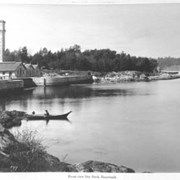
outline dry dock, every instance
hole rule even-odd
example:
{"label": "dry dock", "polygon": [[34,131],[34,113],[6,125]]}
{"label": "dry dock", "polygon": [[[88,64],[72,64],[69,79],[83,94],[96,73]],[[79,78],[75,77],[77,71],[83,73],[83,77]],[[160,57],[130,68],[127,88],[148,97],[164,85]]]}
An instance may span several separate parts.
{"label": "dry dock", "polygon": [[92,76],[90,75],[71,75],[66,76],[61,76],[47,77],[49,76],[45,77],[34,77],[32,78],[34,82],[37,86],[58,86],[74,84],[78,84],[89,83],[93,82]]}

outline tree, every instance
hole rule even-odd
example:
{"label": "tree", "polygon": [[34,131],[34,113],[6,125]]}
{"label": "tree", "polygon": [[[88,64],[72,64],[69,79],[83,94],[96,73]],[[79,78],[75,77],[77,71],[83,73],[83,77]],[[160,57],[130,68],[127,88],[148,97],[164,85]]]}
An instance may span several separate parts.
{"label": "tree", "polygon": [[96,50],[98,49],[90,50],[86,50],[83,52],[81,52],[81,48],[79,45],[75,45],[67,49],[58,51],[54,53],[46,48],[45,47],[38,52],[31,56],[28,52],[28,50],[26,46],[16,51],[11,52],[7,49],[5,53],[5,61],[19,61],[27,63],[37,64],[41,67],[44,67],[48,69],[60,69],[81,70],[88,70],[105,72],[116,71],[132,70],[148,72],[152,72],[158,65],[156,60],[148,58],[131,56],[123,52],[123,51],[119,54],[115,51],[108,49],[104,49]]}
{"label": "tree", "polygon": [[11,53],[9,49],[6,49],[4,53],[4,61],[15,61],[15,55],[12,51]]}
{"label": "tree", "polygon": [[31,56],[28,55],[28,51],[26,46],[22,47],[24,48],[20,48],[16,53],[15,51],[16,56],[15,54],[15,59],[16,61],[20,61],[24,63],[30,63],[31,59]]}

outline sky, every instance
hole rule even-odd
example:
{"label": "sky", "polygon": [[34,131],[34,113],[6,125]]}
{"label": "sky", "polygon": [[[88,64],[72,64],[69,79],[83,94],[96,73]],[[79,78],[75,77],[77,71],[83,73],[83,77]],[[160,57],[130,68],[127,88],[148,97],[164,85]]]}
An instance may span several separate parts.
{"label": "sky", "polygon": [[123,51],[131,55],[156,58],[169,56],[176,57],[180,57],[180,3],[170,3],[166,0],[167,3],[159,4],[148,4],[150,3],[143,4],[139,3],[134,5],[132,0],[129,0],[129,4],[119,3],[108,3],[97,4],[71,3],[67,4],[63,3],[58,3],[54,0],[51,4],[38,2],[35,3],[29,5],[27,0],[23,5],[20,1],[16,4],[10,3],[9,4],[0,2],[0,19],[5,20],[6,22],[6,48],[13,50],[18,50],[20,47],[27,46],[29,53],[33,54],[41,49],[41,48],[46,47],[50,50],[55,51],[67,48],[76,44],[80,45],[82,50],[91,49],[104,49],[108,48],[117,51],[118,54]]}

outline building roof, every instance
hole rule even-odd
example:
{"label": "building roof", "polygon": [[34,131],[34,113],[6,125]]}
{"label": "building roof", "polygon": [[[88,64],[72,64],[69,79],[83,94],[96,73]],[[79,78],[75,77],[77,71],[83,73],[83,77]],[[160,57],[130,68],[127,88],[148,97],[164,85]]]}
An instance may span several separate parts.
{"label": "building roof", "polygon": [[4,62],[0,63],[0,72],[8,72],[6,71],[11,72],[12,72],[16,70],[22,63],[20,62]]}
{"label": "building roof", "polygon": [[23,64],[27,69],[31,67],[34,68],[32,65],[33,64],[29,64],[23,63]]}
{"label": "building roof", "polygon": [[35,69],[39,66],[36,64],[32,64],[32,65],[34,68]]}

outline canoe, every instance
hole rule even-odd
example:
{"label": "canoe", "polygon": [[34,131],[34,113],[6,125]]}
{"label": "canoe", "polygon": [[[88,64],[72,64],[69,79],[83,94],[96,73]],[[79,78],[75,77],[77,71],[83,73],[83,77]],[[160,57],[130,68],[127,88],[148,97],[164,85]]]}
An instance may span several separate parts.
{"label": "canoe", "polygon": [[26,116],[27,120],[60,120],[67,119],[67,117],[72,111],[69,112],[65,114],[57,115],[51,115],[47,116],[40,114],[42,115],[38,115],[37,113],[37,115],[33,115],[32,113],[32,115],[28,115]]}

